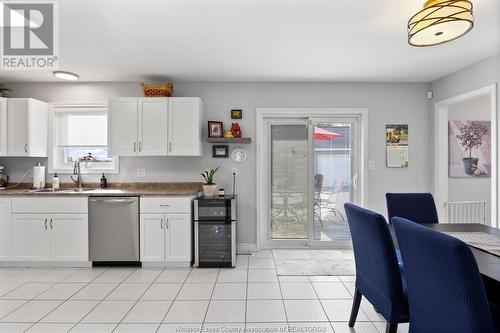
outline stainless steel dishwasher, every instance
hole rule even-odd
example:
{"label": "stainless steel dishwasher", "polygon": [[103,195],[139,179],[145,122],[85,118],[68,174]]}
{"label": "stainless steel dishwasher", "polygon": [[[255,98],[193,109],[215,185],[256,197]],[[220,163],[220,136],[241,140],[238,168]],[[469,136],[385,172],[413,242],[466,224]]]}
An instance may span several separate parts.
{"label": "stainless steel dishwasher", "polygon": [[130,264],[139,263],[139,197],[89,197],[89,254],[90,260],[95,264]]}

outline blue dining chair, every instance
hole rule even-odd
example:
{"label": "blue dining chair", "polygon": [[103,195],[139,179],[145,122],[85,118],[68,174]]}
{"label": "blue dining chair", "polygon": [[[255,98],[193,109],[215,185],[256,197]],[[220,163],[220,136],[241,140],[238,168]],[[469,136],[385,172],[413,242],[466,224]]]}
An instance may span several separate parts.
{"label": "blue dining chair", "polygon": [[410,312],[410,333],[433,333],[437,332],[448,333],[486,333],[495,332],[493,321],[485,291],[476,262],[470,249],[464,242],[442,233],[430,229],[403,218],[394,217],[392,221],[396,234],[404,265]]}
{"label": "blue dining chair", "polygon": [[392,218],[396,216],[408,219],[417,223],[423,224],[424,223],[438,223],[438,214],[433,196],[429,193],[386,193],[386,199],[389,223],[391,223]]}
{"label": "blue dining chair", "polygon": [[349,324],[349,328],[354,326],[363,295],[387,321],[386,332],[391,333],[396,332],[398,323],[409,322],[408,304],[404,290],[400,268],[397,261],[395,249],[388,225],[384,217],[377,213],[346,202],[344,206],[350,230],[354,253],[356,272],[355,290]]}

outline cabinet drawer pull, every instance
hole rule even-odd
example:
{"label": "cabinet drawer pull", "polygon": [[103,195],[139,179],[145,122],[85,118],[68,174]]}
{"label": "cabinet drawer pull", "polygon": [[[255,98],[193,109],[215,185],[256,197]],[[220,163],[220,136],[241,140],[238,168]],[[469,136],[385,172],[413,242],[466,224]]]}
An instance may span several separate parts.
{"label": "cabinet drawer pull", "polygon": [[53,220],[51,217],[50,222],[50,228],[53,229]]}
{"label": "cabinet drawer pull", "polygon": [[168,204],[161,204],[158,206],[163,207],[170,207],[170,205]]}
{"label": "cabinet drawer pull", "polygon": [[46,231],[48,227],[47,226],[47,218],[45,218],[44,223]]}

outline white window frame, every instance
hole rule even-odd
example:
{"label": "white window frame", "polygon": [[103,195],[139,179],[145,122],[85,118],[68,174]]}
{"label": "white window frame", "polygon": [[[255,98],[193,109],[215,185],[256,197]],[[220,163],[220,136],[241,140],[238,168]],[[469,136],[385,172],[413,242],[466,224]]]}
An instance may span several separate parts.
{"label": "white window frame", "polygon": [[[69,103],[54,102],[49,104],[49,111],[48,142],[49,146],[48,153],[48,173],[52,174],[56,173],[61,174],[73,174],[73,167],[69,168],[56,168],[54,164],[54,156],[57,152],[58,145],[57,138],[58,132],[56,128],[56,123],[57,119],[56,116],[58,112],[67,112],[69,108],[73,112],[88,112],[89,109],[93,109],[98,112],[108,112],[108,106],[107,102],[87,102]],[[82,162],[81,173],[84,174],[99,174],[103,173],[110,174],[119,174],[119,156],[113,156],[114,168],[85,168]]]}

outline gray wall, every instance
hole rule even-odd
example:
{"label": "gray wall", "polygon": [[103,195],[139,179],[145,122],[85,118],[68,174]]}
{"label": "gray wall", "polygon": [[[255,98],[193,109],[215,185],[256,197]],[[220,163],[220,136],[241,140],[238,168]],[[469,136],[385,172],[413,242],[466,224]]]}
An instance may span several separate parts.
{"label": "gray wall", "polygon": [[[261,107],[369,108],[369,137],[368,160],[375,160],[375,170],[368,172],[368,206],[385,214],[385,191],[430,191],[431,177],[430,133],[429,126],[431,121],[429,104],[426,95],[430,85],[423,83],[252,83],[177,82],[175,86],[174,96],[200,96],[204,101],[206,120],[223,120],[225,128],[230,125],[229,109],[234,108],[243,108],[243,118],[240,122],[244,136],[250,136],[256,142],[255,109]],[[256,185],[255,144],[248,145],[249,157],[246,163],[237,166],[229,159],[212,159],[210,144],[204,144],[204,157],[129,157],[120,159],[120,175],[109,175],[110,181],[132,182],[137,181],[194,181],[201,180],[197,172],[208,167],[222,166],[216,181],[218,185],[228,190],[231,184],[230,169],[235,166],[239,168],[238,187],[240,220],[237,241],[244,243],[256,243]],[[142,96],[137,83],[123,82],[115,83],[9,83],[14,97],[33,97],[47,102],[60,101],[98,101],[117,96]],[[385,127],[387,123],[409,123],[409,151],[410,167],[406,169],[385,168]],[[38,159],[22,158],[0,158],[0,163],[6,164],[15,180]],[[146,178],[136,178],[136,168],[146,168]],[[87,176],[84,181],[98,180]]]}

